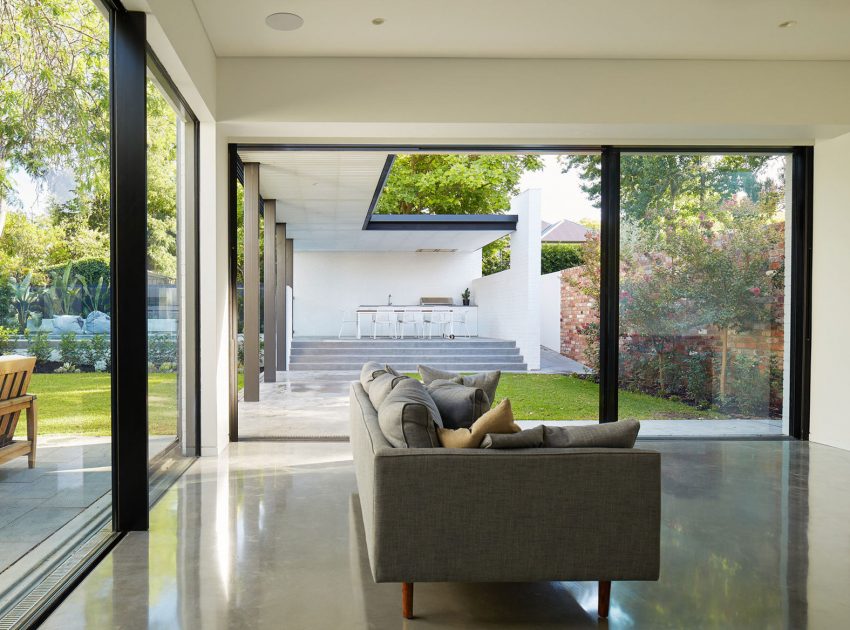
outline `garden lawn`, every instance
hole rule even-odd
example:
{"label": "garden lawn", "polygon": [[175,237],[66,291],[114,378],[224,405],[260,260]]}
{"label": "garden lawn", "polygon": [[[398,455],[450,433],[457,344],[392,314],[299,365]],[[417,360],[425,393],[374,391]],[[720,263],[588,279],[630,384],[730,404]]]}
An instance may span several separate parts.
{"label": "garden lawn", "polygon": [[[572,376],[543,374],[523,374],[503,373],[496,394],[496,399],[510,398],[515,420],[551,421],[562,420],[597,420],[599,411],[598,384]],[[619,394],[619,418],[624,419],[675,419],[716,418],[719,414],[710,410],[700,410],[680,402],[621,390]],[[415,378],[419,378],[418,374],[409,374]]]}
{"label": "garden lawn", "polygon": [[[38,397],[38,435],[57,434],[92,435],[107,436],[111,434],[110,418],[111,414],[110,377],[109,373],[80,373],[76,374],[33,374],[28,392]],[[177,414],[177,374],[149,374],[149,426],[151,435],[172,435],[176,434]],[[23,438],[26,434],[26,423],[23,414],[18,423],[16,435]]]}

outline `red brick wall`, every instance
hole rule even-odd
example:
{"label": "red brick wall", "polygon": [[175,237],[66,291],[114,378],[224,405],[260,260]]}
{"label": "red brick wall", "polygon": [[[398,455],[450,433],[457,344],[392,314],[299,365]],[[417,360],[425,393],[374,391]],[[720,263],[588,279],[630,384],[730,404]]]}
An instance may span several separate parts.
{"label": "red brick wall", "polygon": [[[580,332],[589,322],[598,323],[598,310],[594,299],[582,293],[575,283],[583,271],[580,266],[561,272],[561,354],[587,365],[588,338]],[[756,356],[765,361],[773,357],[782,366],[784,350],[784,294],[780,293],[773,297],[772,318],[767,322],[758,325],[751,331],[729,334],[729,347],[733,354],[739,351]],[[722,343],[718,330],[711,328],[704,331],[694,331],[694,334],[680,337],[677,341],[683,350],[712,349],[719,354]],[[778,273],[782,273],[785,256],[784,243],[780,241],[770,255],[770,267]],[[771,397],[781,405],[782,391],[771,392]]]}

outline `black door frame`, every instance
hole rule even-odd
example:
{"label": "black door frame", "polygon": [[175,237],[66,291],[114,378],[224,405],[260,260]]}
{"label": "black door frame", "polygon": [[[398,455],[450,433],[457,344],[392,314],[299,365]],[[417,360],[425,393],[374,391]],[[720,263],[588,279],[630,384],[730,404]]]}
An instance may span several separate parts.
{"label": "black door frame", "polygon": [[229,182],[228,243],[230,274],[229,298],[231,318],[229,421],[231,441],[238,441],[237,369],[235,340],[237,331],[236,240],[236,181],[241,179],[240,150],[291,151],[372,151],[392,153],[441,152],[470,153],[492,152],[563,153],[598,153],[601,157],[601,205],[600,375],[599,420],[604,422],[616,421],[618,404],[620,165],[623,154],[638,153],[786,154],[790,155],[792,163],[792,206],[791,211],[792,267],[790,351],[789,435],[807,441],[809,433],[809,394],[811,367],[811,285],[813,170],[813,146],[657,145],[601,145],[495,144],[491,145],[459,144],[306,144],[230,143],[228,147],[229,165]]}

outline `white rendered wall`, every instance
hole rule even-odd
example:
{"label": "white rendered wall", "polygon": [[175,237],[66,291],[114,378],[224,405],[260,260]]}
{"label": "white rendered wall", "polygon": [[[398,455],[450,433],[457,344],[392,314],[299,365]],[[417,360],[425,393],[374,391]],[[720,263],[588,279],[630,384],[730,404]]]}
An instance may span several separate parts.
{"label": "white rendered wall", "polygon": [[540,345],[560,353],[561,327],[561,271],[540,276]]}
{"label": "white rendered wall", "polygon": [[850,134],[839,138],[816,143],[814,169],[813,252],[812,287],[812,349],[810,437],[812,441],[850,450],[850,408],[847,401],[847,384],[850,380],[850,334],[848,330],[848,314],[850,310],[850,249],[846,246],[850,234]]}
{"label": "white rendered wall", "polygon": [[475,280],[471,286],[472,296],[479,308],[478,319],[479,335],[516,341],[529,369],[540,369],[540,248],[540,218],[541,192],[537,188],[523,192],[512,201],[510,213],[519,215],[517,229],[511,236],[511,269]]}
{"label": "white rendered wall", "polygon": [[351,310],[360,305],[385,305],[391,293],[393,305],[418,305],[420,297],[452,297],[456,304],[461,304],[461,293],[481,276],[481,252],[431,253],[403,252],[300,252],[295,249],[293,262],[294,336],[336,336],[339,331],[342,309]]}

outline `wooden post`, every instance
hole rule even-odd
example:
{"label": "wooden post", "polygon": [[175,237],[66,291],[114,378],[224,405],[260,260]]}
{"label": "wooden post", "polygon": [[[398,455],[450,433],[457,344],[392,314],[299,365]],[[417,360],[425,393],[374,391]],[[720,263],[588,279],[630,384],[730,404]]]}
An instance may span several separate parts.
{"label": "wooden post", "polygon": [[35,395],[26,411],[27,417],[27,439],[30,443],[30,450],[28,456],[28,468],[34,468],[36,463],[37,429],[37,399]]}
{"label": "wooden post", "polygon": [[277,361],[276,323],[276,266],[275,262],[276,250],[276,200],[265,200],[264,205],[264,328],[264,383],[276,382]]}
{"label": "wooden post", "polygon": [[607,618],[609,614],[611,583],[610,581],[599,581],[598,586],[598,616],[602,618]]}
{"label": "wooden post", "polygon": [[414,616],[412,610],[413,604],[413,583],[408,583],[406,582],[402,584],[402,611],[404,619],[410,619]]}
{"label": "wooden post", "polygon": [[287,370],[286,341],[286,324],[287,320],[286,305],[286,270],[287,266],[286,249],[286,223],[279,223],[276,225],[275,238],[276,260],[275,296],[276,302],[275,306],[276,312],[276,333],[278,368],[282,370]]}
{"label": "wooden post", "polygon": [[245,163],[244,168],[244,251],[243,274],[244,287],[243,291],[244,325],[244,402],[259,402],[259,163]]}

